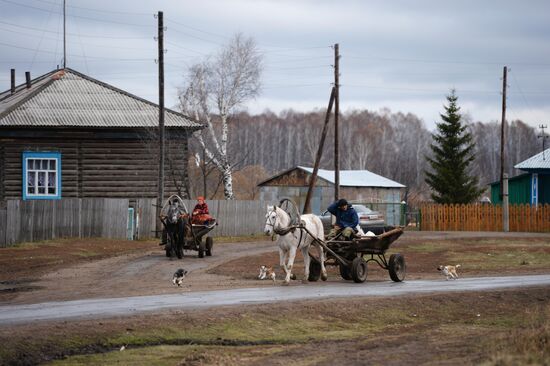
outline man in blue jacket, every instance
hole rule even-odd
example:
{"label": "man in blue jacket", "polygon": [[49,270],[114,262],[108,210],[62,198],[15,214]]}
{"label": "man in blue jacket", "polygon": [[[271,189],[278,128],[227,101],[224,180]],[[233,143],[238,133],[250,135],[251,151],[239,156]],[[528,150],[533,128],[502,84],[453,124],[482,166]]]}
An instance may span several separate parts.
{"label": "man in blue jacket", "polygon": [[336,217],[336,222],[333,228],[328,235],[328,239],[331,239],[335,237],[341,232],[345,239],[350,240],[353,236],[355,232],[355,229],[359,223],[359,218],[357,213],[353,207],[344,199],[339,199],[341,200],[336,201],[329,206],[327,210]]}

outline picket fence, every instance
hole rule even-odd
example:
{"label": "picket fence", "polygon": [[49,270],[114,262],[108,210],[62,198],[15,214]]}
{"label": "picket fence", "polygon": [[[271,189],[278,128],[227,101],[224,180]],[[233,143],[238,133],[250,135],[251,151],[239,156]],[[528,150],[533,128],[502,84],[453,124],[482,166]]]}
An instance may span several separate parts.
{"label": "picket fence", "polygon": [[[131,203],[126,199],[89,198],[77,199],[70,199],[58,200],[8,200],[0,203],[0,247],[6,247],[23,242],[31,242],[68,237],[82,238],[87,237],[95,237],[123,239],[129,236],[135,239],[145,239],[155,237],[156,215],[156,199],[138,199]],[[207,201],[212,216],[216,217],[219,224],[211,232],[211,236],[244,236],[261,234],[264,228],[267,203],[260,201]],[[189,210],[193,210],[196,201],[184,201]],[[130,234],[127,230],[130,220],[134,222]],[[131,205],[133,210],[128,211]]]}
{"label": "picket fence", "polygon": [[[503,231],[503,211],[501,205],[481,204],[449,204],[426,204],[421,206],[421,222],[420,229],[424,231]],[[550,232],[550,204],[538,205],[519,204],[519,205],[509,205],[509,231],[514,232]]]}

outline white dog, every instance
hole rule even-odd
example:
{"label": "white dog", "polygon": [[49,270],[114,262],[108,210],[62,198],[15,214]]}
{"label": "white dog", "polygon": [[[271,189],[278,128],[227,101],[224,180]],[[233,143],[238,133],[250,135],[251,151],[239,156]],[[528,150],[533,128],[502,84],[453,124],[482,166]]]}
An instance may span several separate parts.
{"label": "white dog", "polygon": [[276,279],[276,275],[275,272],[272,267],[268,267],[264,265],[263,264],[260,268],[258,279],[262,280],[267,279],[271,279],[274,283]]}
{"label": "white dog", "polygon": [[446,278],[446,280],[453,279],[458,279],[458,275],[457,271],[459,267],[460,269],[460,264],[458,264],[454,266],[450,265],[444,265],[446,266],[441,265],[437,267],[438,271],[441,271],[442,273]]}
{"label": "white dog", "polygon": [[174,273],[172,281],[175,286],[176,284],[179,288],[180,287],[182,283],[188,272],[189,271],[180,268]]}

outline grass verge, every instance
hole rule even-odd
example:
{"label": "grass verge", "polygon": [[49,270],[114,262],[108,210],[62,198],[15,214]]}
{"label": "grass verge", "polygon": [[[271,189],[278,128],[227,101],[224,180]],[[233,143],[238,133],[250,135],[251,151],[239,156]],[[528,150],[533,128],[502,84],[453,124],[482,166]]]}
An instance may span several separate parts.
{"label": "grass verge", "polygon": [[260,306],[247,306],[203,311],[166,313],[155,315],[101,321],[65,322],[61,324],[40,324],[12,329],[0,329],[1,350],[0,359],[9,360],[8,364],[23,365],[52,360],[52,365],[84,365],[107,364],[145,365],[202,364],[255,364],[267,359],[283,363],[302,364],[316,363],[329,364],[337,360],[347,364],[364,363],[367,358],[372,363],[403,362],[411,364],[437,363],[450,360],[465,363],[507,364],[508,357],[528,357],[542,364],[550,362],[550,356],[543,346],[547,344],[550,325],[550,292],[547,288],[483,293],[469,293],[400,298],[331,300],[320,302],[283,303]]}

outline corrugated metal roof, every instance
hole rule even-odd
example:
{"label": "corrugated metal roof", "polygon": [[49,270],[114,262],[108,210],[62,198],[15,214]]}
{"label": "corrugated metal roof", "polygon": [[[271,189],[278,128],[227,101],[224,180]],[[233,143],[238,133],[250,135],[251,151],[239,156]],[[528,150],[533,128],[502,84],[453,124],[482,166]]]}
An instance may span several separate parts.
{"label": "corrugated metal roof", "polygon": [[[379,175],[378,175],[367,170],[340,170],[340,186],[361,187],[372,187],[395,188],[405,188],[406,186]],[[334,184],[334,171],[330,170],[318,169],[318,177],[319,177],[333,184]],[[314,168],[298,166],[298,168],[306,171],[311,174]]]}
{"label": "corrugated metal roof", "polygon": [[526,160],[514,166],[517,169],[527,170],[538,169],[550,169],[550,148],[538,154],[533,156]]}
{"label": "corrugated metal roof", "polygon": [[[31,88],[27,89],[23,86],[18,87],[15,94],[11,95],[9,91],[0,94],[0,126],[65,127],[113,127],[134,128],[153,127],[158,126],[158,105],[111,86],[70,69],[66,69],[49,73],[33,80]],[[165,109],[165,127],[181,127],[195,130],[202,128],[201,124],[177,112]]]}

